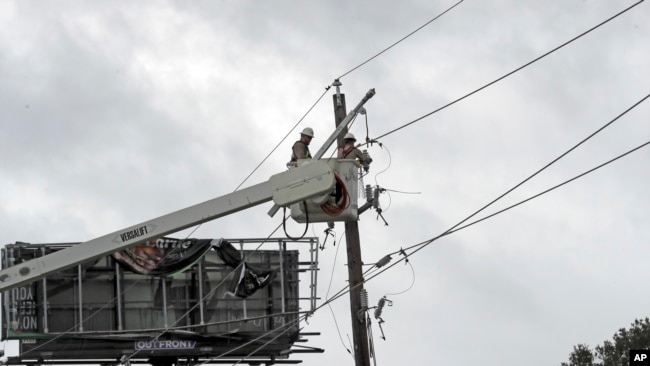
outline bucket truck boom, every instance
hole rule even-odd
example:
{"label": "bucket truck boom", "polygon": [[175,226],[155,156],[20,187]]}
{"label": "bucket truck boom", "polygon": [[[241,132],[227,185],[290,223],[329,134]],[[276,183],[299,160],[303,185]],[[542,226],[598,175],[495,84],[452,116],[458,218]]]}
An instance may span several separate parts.
{"label": "bucket truck boom", "polygon": [[10,267],[0,271],[0,291],[5,291],[70,267],[102,257],[136,244],[160,237],[192,226],[228,215],[273,200],[278,206],[286,206],[332,190],[335,184],[334,173],[326,162],[317,160],[301,167],[274,175],[267,181],[157,218],[134,225],[54,253],[22,263],[14,264]]}
{"label": "bucket truck boom", "polygon": [[[9,263],[9,267],[0,271],[0,291],[6,291],[76,265],[109,255],[133,245],[157,238],[273,200],[274,208],[285,207],[304,200],[330,192],[334,189],[336,182],[334,171],[324,160],[318,160],[333,142],[344,127],[342,123],[318,152],[316,159],[299,167],[271,176],[269,180],[157,218],[137,224],[48,255],[21,263]],[[364,97],[357,108],[346,117],[346,125],[361,106],[375,94],[372,88]]]}

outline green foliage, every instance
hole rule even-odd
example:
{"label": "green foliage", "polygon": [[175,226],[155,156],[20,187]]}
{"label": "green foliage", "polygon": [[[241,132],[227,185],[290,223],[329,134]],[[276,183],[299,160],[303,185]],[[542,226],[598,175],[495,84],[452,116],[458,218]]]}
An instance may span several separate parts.
{"label": "green foliage", "polygon": [[635,319],[629,329],[620,328],[618,332],[614,334],[612,341],[607,340],[601,345],[596,346],[594,351],[590,350],[589,346],[582,344],[573,347],[573,350],[569,356],[569,363],[563,362],[560,366],[625,366],[629,365],[629,349],[650,349],[650,319],[646,317],[642,320]]}

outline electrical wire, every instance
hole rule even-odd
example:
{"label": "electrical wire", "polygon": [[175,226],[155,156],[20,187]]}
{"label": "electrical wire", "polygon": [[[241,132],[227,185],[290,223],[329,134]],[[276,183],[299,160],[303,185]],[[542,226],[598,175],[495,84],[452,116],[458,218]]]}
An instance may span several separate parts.
{"label": "electrical wire", "polygon": [[[573,38],[512,71],[477,89],[435,110],[397,128],[381,135],[373,141],[375,141],[407,127],[433,114],[473,95],[525,68],[560,49],[600,27],[640,4],[644,0],[641,0],[593,27]],[[451,230],[465,222],[510,192],[515,189],[528,180],[527,179],[489,204],[473,214],[449,230]],[[340,76],[338,80],[354,71],[393,46],[379,53],[363,63]],[[374,276],[376,276],[391,267],[387,267]],[[528,179],[530,179],[541,171],[540,170]],[[427,242],[419,248],[427,246]],[[340,297],[340,294],[335,295]],[[542,170],[546,169],[545,166]]]}
{"label": "electrical wire", "polygon": [[403,294],[411,290],[413,287],[415,283],[416,278],[415,273],[413,266],[410,261],[407,260],[406,263],[410,266],[412,274],[412,279],[411,283],[406,289],[399,292],[393,293],[388,293],[383,296],[389,296],[395,296]]}
{"label": "electrical wire", "polygon": [[[373,60],[398,44],[405,40],[445,14],[464,1],[461,0],[446,10],[425,23],[396,42],[386,48],[355,67],[344,73],[336,79],[340,79],[346,76]],[[312,105],[307,111],[280,141],[263,159],[240,184],[236,187],[235,192],[246,182],[277,149],[286,139],[289,135],[306,117],[321,100],[334,83],[331,83],[326,87],[324,92]]]}
{"label": "electrical wire", "polygon": [[[328,85],[325,90],[317,99],[307,111],[280,141],[244,179],[233,191],[237,191],[261,166],[278,148],[286,139],[289,135],[304,119],[322,99],[332,85]],[[435,17],[406,36],[352,69],[340,76],[339,79],[347,75],[361,67],[403,41],[446,13],[461,3],[464,0],[462,0],[457,3],[442,13]],[[344,210],[347,205],[347,190],[345,190],[345,194],[343,194],[345,206],[342,203],[333,207],[325,205],[322,207],[325,212],[334,216],[340,214],[341,208],[342,206]],[[196,231],[201,225],[197,225],[195,229],[192,232]],[[213,291],[217,289],[222,284],[218,284]],[[367,116],[366,119],[366,129],[368,129],[367,122]],[[350,127],[353,123],[354,119],[350,122]]]}
{"label": "electrical wire", "polygon": [[574,177],[559,184],[521,201],[506,208],[462,226],[454,225],[454,229],[450,229],[435,237],[410,247],[404,250],[415,249],[384,269],[366,279],[366,282],[377,276],[397,264],[406,259],[433,242],[443,237],[464,229],[484,221],[497,215],[505,212],[541,196],[563,186],[599,169],[624,157],[646,146],[650,145],[650,141],[648,141],[610,160],[605,162]]}
{"label": "electrical wire", "polygon": [[[555,186],[537,194],[509,207],[465,225],[448,230],[437,236],[399,251],[414,250],[409,253],[405,253],[404,257],[400,258],[393,263],[383,268],[376,271],[371,275],[364,274],[365,280],[351,287],[349,285],[345,286],[334,295],[326,300],[322,305],[313,310],[315,312],[325,305],[337,300],[357,287],[367,283],[396,265],[402,261],[406,260],[420,250],[437,240],[445,236],[452,234],[486,220],[529,201],[582,177],[603,167],[644,147],[650,145],[650,140],[610,160]],[[373,265],[372,269],[377,269]],[[365,272],[371,272],[369,270]]]}
{"label": "electrical wire", "polygon": [[344,343],[338,323],[338,322],[332,307],[331,304],[328,304],[328,307],[332,315],[337,332],[338,335],[342,345],[348,353],[349,354],[353,357],[353,355],[351,349],[353,347],[349,347]]}
{"label": "electrical wire", "polygon": [[[323,203],[320,207],[323,212],[331,216],[339,216],[345,209],[349,207],[350,201],[349,192],[342,178],[335,171],[334,173],[337,187],[340,187],[340,198],[337,202],[333,203],[327,202]],[[305,206],[305,212],[307,209]]]}
{"label": "electrical wire", "polygon": [[635,7],[645,0],[641,0],[602,22],[567,41],[549,51],[500,77],[449,103],[437,109],[385,133],[374,139],[375,141],[394,133],[428,117],[469,97],[485,89],[510,76],[523,69],[540,60],[584,36],[607,23]]}
{"label": "electrical wire", "polygon": [[[298,126],[323,98],[332,85],[328,85],[324,91],[289,131],[281,140],[243,180],[235,189],[234,191],[236,191],[248,180],[275,151],[283,143],[293,130]],[[224,276],[224,279],[211,291],[207,294],[205,298],[209,296],[223,284],[228,276]],[[190,313],[196,305],[193,308],[189,309],[187,313],[180,317],[172,326],[172,327]],[[283,225],[285,222],[283,219],[283,223],[278,226],[269,236],[269,237]],[[198,224],[190,234],[196,231],[202,224]],[[249,256],[258,250],[264,242],[262,242]],[[236,272],[237,268],[233,268],[230,273]],[[162,332],[156,339],[163,335],[166,332]],[[241,263],[243,264],[246,258],[244,258]],[[129,356],[129,359],[135,355],[136,354]],[[308,223],[305,228],[306,233]],[[285,235],[286,233],[286,226],[285,228]]]}
{"label": "electrical wire", "polygon": [[382,170],[376,173],[375,176],[375,184],[378,185],[379,185],[377,177],[381,174],[385,172],[391,167],[392,163],[392,157],[389,150],[386,145],[387,144],[381,143],[380,146],[384,151],[384,148],[388,156],[388,163],[386,167]]}
{"label": "electrical wire", "polygon": [[611,120],[562,154],[534,173],[499,196],[452,227],[446,231],[451,231],[498,201],[533,178],[570,153],[602,131],[617,121],[622,117],[645,101],[650,97],[650,94],[648,94]]}
{"label": "electrical wire", "polygon": [[[342,337],[340,329],[334,312],[330,304],[327,304],[333,317],[335,326],[342,345],[347,351],[351,355],[353,355],[350,349],[345,343]],[[333,261],[331,273],[327,291],[326,292],[325,298],[327,298],[331,289],[331,286],[333,282],[334,270],[337,261],[339,249],[342,245],[340,243],[335,252],[335,256]],[[345,230],[339,237],[339,244],[340,242],[345,234]]]}
{"label": "electrical wire", "polygon": [[325,90],[298,121],[280,141],[262,160],[240,184],[236,187],[234,191],[236,191],[257,171],[261,166],[277,149],[306,117],[321,100],[325,95],[329,89],[330,89],[331,85],[325,88]]}
{"label": "electrical wire", "polygon": [[[340,290],[334,295],[326,300],[325,305],[329,302],[334,301],[355,288],[375,278],[416,253],[433,242],[441,238],[486,220],[529,201],[540,196],[576,180],[586,175],[606,166],[644,147],[650,145],[650,141],[648,141],[622,154],[557,185],[508,207],[497,212],[462,226],[462,224],[505,195],[501,196],[465,219],[439,235],[428,240],[422,242],[389,254],[403,253],[405,255],[388,266],[379,269],[374,266],[364,273],[364,281],[352,287],[348,285]],[[649,94],[622,113],[596,132],[597,133],[624,115],[644,101],[650,96]],[[534,174],[533,176],[545,169],[559,159],[558,158]],[[531,178],[532,176],[505,193],[507,194]],[[574,147],[569,152],[594,135],[594,133]],[[372,270],[375,270],[373,274],[369,275]],[[411,250],[410,254],[405,252]],[[559,157],[566,155],[566,153]]]}
{"label": "electrical wire", "polygon": [[334,271],[334,267],[337,261],[338,253],[339,249],[341,246],[340,242],[341,242],[343,236],[346,232],[344,231],[339,237],[339,245],[336,250],[331,273],[328,287],[325,297],[327,298],[329,294],[333,280]]}
{"label": "electrical wire", "polygon": [[[417,249],[397,261],[366,280],[366,282],[372,279],[386,271],[396,264],[414,254],[435,240],[441,237],[463,229],[492,217],[540,196],[594,171],[619,159],[637,150],[650,144],[649,141],[615,158],[569,180],[507,208],[463,226],[460,225],[525,182],[546,168],[559,159],[557,159],[509,191],[442,234],[436,237],[417,245]],[[642,0],[624,10],[601,23],[537,58],[501,77],[448,104],[398,128],[381,135],[377,139],[382,138],[417,122],[472,95],[517,72],[587,34],[626,12],[644,1]],[[269,157],[298,125],[322,98],[326,93],[329,87],[325,91],[305,114],[283,139],[242,182],[234,191],[238,190],[243,184]],[[438,18],[436,17],[423,26],[379,53],[368,60],[339,77],[339,79],[357,69],[386,51],[431,22]],[[338,294],[326,301],[326,305],[343,295],[340,290]],[[461,1],[440,15],[438,17],[450,10],[461,2]],[[647,95],[644,99],[637,103],[637,105],[649,97]],[[280,336],[284,332],[273,338],[273,340]],[[324,305],[321,305],[313,311],[317,310]],[[95,314],[91,314],[85,321]],[[560,158],[571,151],[569,151],[560,157]],[[590,138],[591,136],[586,139],[583,142]],[[107,305],[111,303],[110,300]]]}
{"label": "electrical wire", "polygon": [[306,235],[309,225],[309,215],[307,207],[306,201],[302,201],[301,203],[303,204],[305,215],[305,228],[302,234],[299,238],[295,238],[289,235],[286,228],[286,220],[288,216],[286,214],[286,207],[283,207],[283,213],[282,226],[285,234],[289,239],[297,241],[298,240],[302,239]]}
{"label": "electrical wire", "polygon": [[399,40],[376,54],[365,61],[346,72],[336,79],[340,79],[344,77],[353,72],[384,53],[403,41],[419,31],[451,10],[464,1],[461,0],[455,4],[416,29]]}
{"label": "electrical wire", "polygon": [[373,360],[374,366],[378,365],[377,364],[376,354],[375,350],[374,337],[372,330],[372,321],[366,310],[366,321],[367,331],[369,343],[369,352],[370,356]]}
{"label": "electrical wire", "polygon": [[[359,284],[358,284],[351,288],[348,284],[348,290],[343,289],[331,298],[327,299],[324,304],[322,304],[314,310],[314,312],[320,309],[326,304],[328,305],[349,291],[358,286],[373,279],[391,268],[395,265],[403,260],[407,260],[409,256],[413,255],[420,250],[438,238],[447,235],[494,216],[508,209],[505,209],[486,217],[464,226],[459,226],[504,196],[504,194],[467,218],[444,233],[421,244],[414,250],[410,253],[407,254],[403,251],[405,255],[393,264],[386,267]],[[536,61],[559,49],[597,28],[627,11],[641,2],[638,2],[630,7],[578,36],[528,63],[517,69],[459,99],[441,108],[403,126],[379,137],[381,138],[387,135],[414,123],[426,117],[471,95],[526,67]],[[650,144],[650,141],[615,158],[574,178],[548,190],[510,207],[512,208],[548,192],[583,176],[598,169],[631,153],[649,144]],[[507,194],[558,160],[559,158],[543,168],[532,176],[506,193]],[[561,156],[560,158],[570,152],[570,151]],[[589,139],[591,136],[586,139],[583,142]],[[415,281],[415,275],[412,280]],[[643,102],[647,97],[642,100]],[[582,142],[578,144],[579,146]]]}
{"label": "electrical wire", "polygon": [[421,194],[421,192],[410,192],[395,190],[394,189],[382,188],[384,190],[388,192],[391,192],[405,194],[410,194],[412,195]]}

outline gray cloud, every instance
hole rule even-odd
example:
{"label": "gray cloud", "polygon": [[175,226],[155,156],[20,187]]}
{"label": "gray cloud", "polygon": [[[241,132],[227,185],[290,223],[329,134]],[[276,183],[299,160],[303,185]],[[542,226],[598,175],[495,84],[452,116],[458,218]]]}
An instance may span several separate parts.
{"label": "gray cloud", "polygon": [[[55,3],[3,2],[0,9],[0,138],[0,226],[4,241],[54,242],[84,240],[230,192],[239,184],[313,104],[328,84],[453,4],[424,2],[236,2],[146,3],[68,1]],[[379,364],[519,364],[546,365],[565,361],[574,344],[586,342],[593,346],[646,312],[650,298],[639,290],[647,277],[648,152],[646,148],[567,186],[489,220],[439,240],[410,258],[416,275],[412,290],[392,297],[395,305],[385,311],[387,341],[379,340],[379,329],[373,326]],[[365,183],[421,194],[382,195],[388,227],[370,211],[360,219],[364,261],[370,264],[390,252],[427,240],[450,228],[576,144],[647,94],[648,17],[644,4],[580,40],[492,86],[385,138],[368,149],[376,161]],[[381,135],[453,101],[511,71],[626,7],[607,1],[517,2],[504,0],[482,4],[467,1],[417,34],[342,79],[349,110],[372,87],[378,92],[367,105],[369,137]],[[646,102],[567,157],[475,218],[495,212],[574,176],[648,140]],[[265,237],[280,223],[262,206],[204,225],[193,235],[201,237]],[[332,315],[325,309],[316,313],[306,328],[324,333],[310,342],[327,350],[323,355],[298,357],[308,364],[352,363],[332,323]],[[323,297],[333,270],[332,293],[346,285],[345,253],[331,246],[321,253],[319,293]],[[401,264],[367,283],[372,301],[405,288],[413,278],[409,267]],[[315,150],[333,128],[331,89],[301,124],[316,128]],[[284,169],[296,130],[244,185],[255,184]],[[333,304],[344,342],[350,326],[346,296]],[[351,131],[366,138],[365,118],[359,117]],[[302,232],[303,225],[290,223],[289,233]],[[321,236],[324,227],[316,224],[309,235]]]}

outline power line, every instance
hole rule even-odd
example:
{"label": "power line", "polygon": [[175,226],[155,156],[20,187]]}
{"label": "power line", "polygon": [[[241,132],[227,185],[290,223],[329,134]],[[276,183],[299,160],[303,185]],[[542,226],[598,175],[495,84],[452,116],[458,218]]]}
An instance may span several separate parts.
{"label": "power line", "polygon": [[[419,31],[454,8],[464,1],[460,0],[460,1],[422,25],[399,40],[360,64],[336,78],[340,79],[358,69],[376,58],[390,49],[403,41]],[[312,105],[307,111],[280,141],[263,159],[240,184],[236,187],[235,191],[239,189],[260,167],[277,149],[286,139],[289,135],[306,117],[321,100],[334,83],[332,83],[326,87],[323,93]]]}
{"label": "power line", "polygon": [[[506,208],[490,215],[465,225],[448,230],[437,236],[399,251],[398,252],[410,250],[416,248],[412,252],[408,253],[396,261],[380,270],[375,272],[363,281],[366,283],[390,269],[399,263],[407,259],[419,251],[433,242],[443,237],[459,231],[478,223],[486,220],[529,201],[582,177],[599,169],[642,148],[646,146],[650,145],[650,140],[612,159],[557,185]],[[350,287],[349,285],[344,287],[314,310],[314,313],[324,306],[338,299],[352,290],[357,285]],[[375,266],[371,268],[377,269]],[[366,274],[370,271],[369,269]]]}
{"label": "power line", "polygon": [[[398,263],[417,252],[438,238],[452,233],[485,220],[509,209],[513,208],[572,181],[614,161],[649,144],[648,142],[622,155],[565,182],[561,184],[510,207],[461,227],[457,227],[487,207],[486,206],[441,235],[432,239],[404,257],[394,264],[380,271],[368,279],[367,281],[379,275]],[[622,14],[639,4],[641,1],[569,41],[511,72],[456,100],[401,127],[380,136],[379,139],[408,126],[478,92],[507,77],[554,52]],[[286,135],[242,182],[235,190],[239,189],[270,156],[302,121],[320,101],[326,93],[328,89],[325,91]],[[339,77],[341,78],[356,70],[396,45],[455,7],[462,2],[462,0],[456,4],[405,37]],[[488,206],[495,202],[552,164],[571,151],[571,149],[564,154],[535,174],[489,204]],[[250,354],[249,357],[268,344],[290,329],[287,329],[265,343]],[[600,131],[600,130],[574,147],[574,149]],[[343,294],[333,297],[333,301]],[[270,334],[278,329],[266,333]],[[328,299],[327,304],[332,303]],[[226,354],[218,356],[222,357]]]}
{"label": "power line", "polygon": [[643,2],[645,0],[641,0],[636,3],[584,32],[547,52],[523,65],[494,80],[467,94],[445,105],[414,120],[381,135],[372,140],[378,140],[386,136],[396,132],[413,124],[442,110],[483,90],[523,69],[553,53],[567,45],[586,35],[596,29],[616,18]]}
{"label": "power line", "polygon": [[[581,145],[609,126],[636,107],[649,98],[650,94],[648,94],[611,120],[565,152],[525,179],[496,198],[455,225],[450,228],[442,234],[436,237],[431,240],[425,241],[407,248],[404,250],[409,250],[415,247],[428,245],[430,242],[448,234],[456,231],[455,229],[481,212],[530,180],[567,155]],[[462,226],[462,228],[472,225],[494,215],[493,214],[469,225]],[[388,254],[392,255],[400,253],[401,250]],[[505,211],[503,210],[498,213]]]}
{"label": "power line", "polygon": [[[342,245],[340,244],[342,238],[345,233],[344,231],[339,238],[339,245],[336,249],[331,271],[328,288],[325,295],[326,298],[329,294],[333,280],[335,266],[337,261],[338,253],[339,250]],[[341,335],[341,333],[335,313],[330,304],[329,308],[332,315],[337,332],[342,345],[350,355],[352,353],[346,345]]]}
{"label": "power line", "polygon": [[565,185],[599,169],[636,151],[646,146],[650,145],[650,141],[648,141],[614,158],[561,183],[537,194],[532,196],[517,203],[492,214],[465,225],[448,230],[441,234],[424,242],[423,242],[406,249],[411,249],[417,246],[420,246],[384,269],[369,277],[366,281],[368,281],[389,269],[390,268],[411,256],[428,245],[444,236],[446,236],[486,220],[511,209]]}
{"label": "power line", "polygon": [[[573,181],[597,170],[650,144],[649,141],[587,171],[576,176],[564,182],[497,212],[462,226],[461,225],[497,201],[553,164],[583,143],[630,111],[649,98],[650,93],[630,107],[573,147],[523,181],[480,209],[439,235],[427,240],[411,246],[388,254],[388,256],[400,253],[404,256],[386,267],[380,269],[374,266],[365,272],[363,276],[368,276],[364,283],[369,281],[401,262],[405,260],[433,242],[441,238],[486,220],[538,197]],[[334,301],[349,292],[352,288],[348,285],[327,300],[324,304]],[[410,254],[405,252],[414,249]],[[314,311],[318,310],[321,307],[317,307]],[[372,275],[368,274],[373,271]]]}
{"label": "power line", "polygon": [[558,188],[559,188],[573,181],[597,170],[638,150],[650,144],[650,140],[610,160],[599,165],[576,176],[570,179],[548,189],[539,193],[508,207],[463,226],[461,226],[449,232],[451,233],[463,229],[478,223],[511,209]]}
{"label": "power line", "polygon": [[496,198],[449,229],[446,231],[451,231],[484,210],[527,182],[573,151],[581,145],[608,127],[649,98],[650,94],[648,94],[611,120],[571,148],[557,157],[540,169]]}
{"label": "power line", "polygon": [[[411,253],[405,254],[403,258],[402,258],[392,265],[385,268],[366,280],[366,282],[381,274],[389,269],[396,264],[403,260],[407,260],[408,257],[414,254],[432,242],[436,239],[442,236],[447,235],[487,219],[505,211],[509,209],[517,206],[557,188],[574,180],[598,169],[616,160],[649,144],[650,144],[650,141],[622,155],[586,172],[550,189],[521,202],[508,208],[464,226],[457,227],[467,220],[483,210],[486,206],[480,210],[470,216],[438,237],[434,238],[422,245]],[[424,118],[461,100],[503,79],[535,62],[544,57],[550,54],[579,38],[615,18],[638,4],[644,0],[642,0],[620,13],[614,16],[602,23],[567,42],[545,54],[532,61],[509,73],[494,81],[455,101],[441,108],[422,117],[417,120],[413,121],[408,124],[381,136],[378,139],[405,127],[418,121],[419,120]],[[555,160],[526,180],[513,188],[513,189],[505,193],[507,194],[540,172],[545,169],[556,161],[570,152],[578,146],[606,127],[606,125],[570,150]],[[367,63],[368,62],[377,57],[409,36],[407,36],[402,39],[389,47],[383,51],[377,54],[368,60],[356,67],[339,77],[339,79]],[[288,330],[287,329],[271,339],[267,341],[249,355],[249,357],[255,353],[260,349],[274,341],[277,338]],[[332,298],[325,301],[325,303],[315,309],[314,308],[314,312],[321,308],[326,304],[329,306],[333,301],[337,299],[344,294],[340,292]],[[269,157],[267,156],[254,171]],[[290,132],[301,122],[299,121]],[[617,119],[611,121],[608,125],[614,122]],[[506,194],[500,196],[497,200],[503,197]],[[271,153],[280,145],[278,144]],[[413,283],[408,288],[410,289],[412,287]],[[423,26],[417,29],[419,30],[425,26]],[[488,206],[492,204],[492,203],[496,201],[491,202]],[[296,321],[300,322],[301,318]],[[460,3],[459,1],[454,7]],[[413,280],[414,283],[415,277],[414,275]],[[322,95],[317,102],[322,98]],[[415,33],[415,31],[408,35]],[[347,292],[353,288],[350,288]],[[412,271],[414,269],[411,267]],[[245,180],[249,178],[247,177]],[[306,319],[306,315],[304,318]],[[223,355],[219,356],[222,357]]]}
{"label": "power line", "polygon": [[317,99],[307,111],[289,131],[280,141],[262,160],[251,172],[235,189],[236,192],[259,168],[277,149],[286,139],[289,135],[306,117],[321,100],[329,90],[330,86],[328,86],[322,94]]}
{"label": "power line", "polygon": [[464,1],[461,0],[446,10],[425,23],[399,40],[376,54],[360,64],[338,77],[337,79],[340,79],[346,76],[376,58],[392,48],[403,41],[419,31],[451,10]]}

